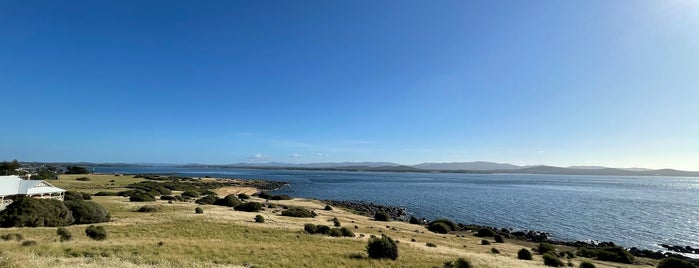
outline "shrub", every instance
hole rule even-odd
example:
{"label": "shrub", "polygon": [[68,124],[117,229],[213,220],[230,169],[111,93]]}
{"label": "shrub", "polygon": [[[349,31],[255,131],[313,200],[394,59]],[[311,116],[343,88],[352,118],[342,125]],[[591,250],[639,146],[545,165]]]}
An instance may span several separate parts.
{"label": "shrub", "polygon": [[21,246],[34,246],[38,243],[36,241],[32,240],[26,240],[21,243]]}
{"label": "shrub", "polygon": [[444,265],[445,268],[470,268],[472,267],[468,261],[466,259],[462,258],[458,258],[456,261],[452,262],[446,262]]}
{"label": "shrub", "polygon": [[345,227],[341,227],[340,230],[342,232],[342,236],[347,237],[355,237],[356,235],[349,229]]}
{"label": "shrub", "polygon": [[537,247],[537,252],[540,254],[544,254],[550,252],[555,253],[555,247],[552,245],[548,243],[540,243]]}
{"label": "shrub", "polygon": [[342,231],[338,228],[331,228],[328,234],[329,235],[333,237],[341,237],[342,235]]}
{"label": "shrub", "polygon": [[234,207],[238,206],[242,204],[241,200],[236,196],[236,195],[230,194],[225,197],[221,199],[216,200],[214,203],[216,205],[230,207]]}
{"label": "shrub", "polygon": [[95,193],[94,196],[118,196],[119,194],[119,192],[102,191]]}
{"label": "shrub", "polygon": [[304,225],[304,231],[307,233],[312,234],[316,234],[318,229],[316,225],[308,223]]}
{"label": "shrub", "polygon": [[203,214],[204,210],[200,207],[196,207],[198,208],[195,208],[195,213],[198,214]]}
{"label": "shrub", "polygon": [[518,258],[518,259],[525,260],[532,260],[532,255],[530,251],[525,248],[523,248],[519,250],[517,254]]}
{"label": "shrub", "polygon": [[184,198],[198,198],[200,195],[200,193],[196,191],[192,190],[188,190],[186,191],[185,191],[180,195]]}
{"label": "shrub", "polygon": [[451,230],[448,225],[442,222],[438,222],[436,223],[432,223],[429,225],[428,226],[428,230],[429,230],[436,233],[446,234],[450,232]]}
{"label": "shrub", "polygon": [[250,196],[244,193],[241,193],[236,196],[241,200],[246,200],[250,198]]}
{"label": "shrub", "polygon": [[501,252],[496,248],[491,248],[491,252],[495,254],[499,254]]}
{"label": "shrub", "polygon": [[22,234],[16,233],[7,233],[9,234],[5,234],[1,236],[0,237],[0,238],[6,241],[11,240],[22,241],[24,238]]}
{"label": "shrub", "polygon": [[105,240],[107,236],[106,230],[103,226],[99,226],[91,225],[90,226],[86,228],[85,232],[87,236],[94,240]]}
{"label": "shrub", "polygon": [[630,264],[634,262],[634,257],[628,251],[623,248],[619,247],[590,248],[583,247],[578,249],[577,254],[579,256],[591,258],[595,257],[600,260]]}
{"label": "shrub", "polygon": [[53,199],[38,199],[26,197],[20,197],[9,205],[4,210],[0,211],[0,227],[56,227],[68,225],[75,221],[69,209],[61,201]]}
{"label": "shrub", "polygon": [[274,195],[269,199],[274,200],[291,200],[292,198],[290,196],[286,195]]}
{"label": "shrub", "polygon": [[304,208],[298,207],[288,207],[290,208],[282,212],[282,216],[296,217],[301,218],[311,218],[317,216],[312,212]]}
{"label": "shrub", "polygon": [[217,200],[218,202],[219,198],[215,196],[211,195],[208,195],[196,200],[195,203],[201,205],[213,205]]}
{"label": "shrub", "polygon": [[265,222],[265,218],[261,215],[256,215],[254,219],[255,221],[255,222],[259,223],[263,223]]}
{"label": "shrub", "polygon": [[160,200],[166,200],[170,201],[175,200],[175,197],[170,195],[162,195],[160,198]]}
{"label": "shrub", "polygon": [[56,234],[60,236],[60,240],[61,242],[68,241],[72,239],[72,233],[68,230],[62,227],[58,227]]}
{"label": "shrub", "polygon": [[326,205],[324,208],[324,210],[329,211],[333,210],[333,209],[330,205]]}
{"label": "shrub", "polygon": [[557,267],[564,266],[563,262],[554,254],[552,252],[548,252],[544,254],[543,253],[542,259],[543,257],[544,265],[548,266]]}
{"label": "shrub", "polygon": [[64,202],[65,206],[70,210],[74,219],[74,224],[88,224],[95,223],[106,222],[110,221],[110,215],[108,211],[103,207],[97,203],[90,201],[76,200]]}
{"label": "shrub", "polygon": [[437,247],[437,245],[431,242],[427,242],[426,245],[428,247]]}
{"label": "shrub", "polygon": [[476,236],[481,237],[494,237],[496,234],[492,229],[488,228],[481,228],[477,230]]}
{"label": "shrub", "polygon": [[[579,268],[595,268],[595,265],[590,262],[586,261],[583,261],[579,266]],[[687,268],[692,268],[691,266]],[[676,266],[671,266],[674,267]]]}
{"label": "shrub", "polygon": [[491,243],[489,241],[485,240],[481,240],[481,245],[490,245]]}
{"label": "shrub", "polygon": [[413,216],[411,216],[409,220],[409,223],[412,224],[420,224],[420,220],[417,218]]}
{"label": "shrub", "polygon": [[447,219],[438,219],[429,223],[427,227],[430,231],[438,233],[443,233],[445,234],[458,229],[457,225],[451,221]]}
{"label": "shrub", "polygon": [[569,251],[566,251],[562,253],[567,257],[565,258],[571,259],[575,257],[575,254],[573,252]]}
{"label": "shrub", "polygon": [[671,257],[667,258],[660,261],[657,267],[660,268],[694,268],[697,266],[695,266],[691,263],[687,261]]}
{"label": "shrub", "polygon": [[377,259],[386,258],[394,260],[398,259],[398,248],[395,241],[386,235],[382,235],[381,238],[374,237],[369,239],[367,247],[367,251],[370,258]]}
{"label": "shrub", "polygon": [[497,235],[497,233],[494,237],[495,242],[498,243],[504,243],[504,240],[502,236],[501,235]]}
{"label": "shrub", "polygon": [[155,201],[155,197],[149,193],[141,192],[136,192],[129,196],[130,203],[131,202],[151,202]]}
{"label": "shrub", "polygon": [[81,200],[89,200],[91,199],[91,195],[87,193],[82,192],[70,191],[66,191],[64,194],[64,201]]}
{"label": "shrub", "polygon": [[162,205],[145,205],[141,207],[136,211],[139,212],[156,212],[161,210],[162,209]]}
{"label": "shrub", "polygon": [[81,181],[91,181],[91,179],[87,177],[79,177],[74,180]]}
{"label": "shrub", "polygon": [[256,202],[246,202],[235,207],[233,208],[237,211],[254,212],[256,212],[262,210],[262,206],[260,203]]}
{"label": "shrub", "polygon": [[329,234],[331,229],[329,226],[323,225],[317,225],[317,234]]}
{"label": "shrub", "polygon": [[381,211],[374,213],[374,220],[379,221],[390,221],[391,219],[390,215],[388,213]]}
{"label": "shrub", "polygon": [[341,225],[340,221],[338,220],[340,219],[334,218],[332,220],[335,227],[340,227]]}

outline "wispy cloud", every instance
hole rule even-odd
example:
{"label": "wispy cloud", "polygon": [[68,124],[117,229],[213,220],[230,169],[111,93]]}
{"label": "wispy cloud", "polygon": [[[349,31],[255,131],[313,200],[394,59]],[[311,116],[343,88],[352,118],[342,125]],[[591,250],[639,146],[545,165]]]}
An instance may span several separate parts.
{"label": "wispy cloud", "polygon": [[301,158],[304,157],[300,154],[293,154],[289,157],[294,158]]}
{"label": "wispy cloud", "polygon": [[256,154],[250,157],[250,159],[255,160],[261,160],[269,158],[267,157],[269,156],[259,153]]}
{"label": "wispy cloud", "polygon": [[329,155],[325,153],[315,153],[315,156],[322,157],[326,157]]}

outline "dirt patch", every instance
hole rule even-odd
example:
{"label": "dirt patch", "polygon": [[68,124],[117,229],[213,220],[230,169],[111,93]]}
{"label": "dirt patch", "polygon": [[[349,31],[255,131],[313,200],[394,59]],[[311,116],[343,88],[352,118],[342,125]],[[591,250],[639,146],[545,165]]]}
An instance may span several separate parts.
{"label": "dirt patch", "polygon": [[223,187],[215,190],[214,192],[215,192],[220,196],[225,196],[231,194],[239,194],[244,193],[248,195],[251,195],[256,193],[260,191],[256,188],[252,187],[246,187],[230,186],[228,187]]}

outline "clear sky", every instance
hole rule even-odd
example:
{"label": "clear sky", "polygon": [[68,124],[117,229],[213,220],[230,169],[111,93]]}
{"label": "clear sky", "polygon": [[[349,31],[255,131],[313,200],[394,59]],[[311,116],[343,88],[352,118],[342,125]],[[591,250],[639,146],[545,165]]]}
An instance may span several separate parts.
{"label": "clear sky", "polygon": [[408,164],[423,162],[493,161],[517,164],[594,165],[699,170],[699,0],[450,1],[4,1],[0,2],[0,110],[3,120],[0,129],[0,160],[180,163],[386,161]]}

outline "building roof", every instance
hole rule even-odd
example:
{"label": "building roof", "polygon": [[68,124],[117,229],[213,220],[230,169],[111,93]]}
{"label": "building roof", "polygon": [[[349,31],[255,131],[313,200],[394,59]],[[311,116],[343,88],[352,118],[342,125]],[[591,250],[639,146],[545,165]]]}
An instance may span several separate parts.
{"label": "building roof", "polygon": [[65,190],[56,187],[45,181],[41,180],[24,180],[18,176],[0,176],[0,196],[17,195],[24,195],[45,194],[65,192]]}

